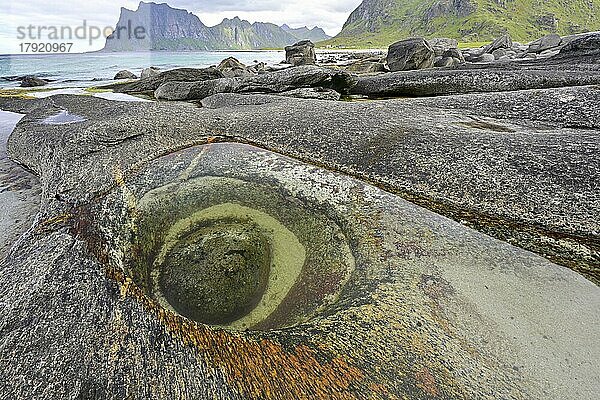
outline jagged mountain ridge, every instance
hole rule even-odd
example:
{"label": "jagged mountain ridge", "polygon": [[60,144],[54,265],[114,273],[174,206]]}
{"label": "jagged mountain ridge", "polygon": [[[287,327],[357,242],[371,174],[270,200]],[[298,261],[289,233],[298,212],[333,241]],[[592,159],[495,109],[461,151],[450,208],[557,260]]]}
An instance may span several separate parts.
{"label": "jagged mountain ridge", "polygon": [[[286,25],[281,27],[271,23],[265,23],[259,22],[251,23],[236,17],[232,19],[225,19],[218,25],[211,27],[206,26],[197,16],[183,9],[175,9],[164,3],[160,4],[140,2],[137,11],[121,8],[121,14],[113,35],[106,40],[104,51],[159,51],[164,50],[175,51],[198,50],[242,50],[280,48],[300,40],[309,39],[315,41],[330,39],[321,28],[316,27],[311,30],[305,27],[293,29]],[[133,31],[138,27],[144,28],[145,33],[138,35],[144,39],[137,39]]]}
{"label": "jagged mountain ridge", "polygon": [[469,42],[486,41],[508,32],[515,40],[530,41],[549,33],[565,35],[600,29],[600,0],[364,0],[350,15],[341,32],[333,39],[324,43],[332,45],[343,45],[355,47],[386,46],[395,41],[412,36],[435,37],[449,37]]}
{"label": "jagged mountain ridge", "polygon": [[325,40],[332,38],[324,32],[323,28],[315,27],[311,29],[305,26],[298,28],[292,28],[285,24],[280,27],[284,30],[289,33],[298,38],[307,39],[312,41],[316,43],[317,42]]}

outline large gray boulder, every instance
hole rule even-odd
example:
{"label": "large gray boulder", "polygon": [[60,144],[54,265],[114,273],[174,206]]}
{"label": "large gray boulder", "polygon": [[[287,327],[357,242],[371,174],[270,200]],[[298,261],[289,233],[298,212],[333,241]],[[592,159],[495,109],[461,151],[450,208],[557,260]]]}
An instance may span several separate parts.
{"label": "large gray boulder", "polygon": [[562,38],[557,34],[553,33],[545,36],[534,41],[530,43],[527,52],[532,53],[541,53],[547,50],[555,48],[561,45]]}
{"label": "large gray boulder", "polygon": [[387,57],[387,64],[390,71],[402,71],[428,68],[432,67],[435,59],[435,53],[434,51],[426,40],[422,38],[410,38],[395,43],[389,46]]}
{"label": "large gray boulder", "polygon": [[566,44],[560,51],[557,57],[562,58],[567,58],[589,60],[595,63],[599,63],[600,57],[600,33],[595,33],[593,34],[585,35],[575,39]]}
{"label": "large gray boulder", "polygon": [[308,65],[312,65],[316,64],[316,53],[314,49],[314,44],[309,40],[304,40],[289,46],[285,47],[286,57],[286,62],[294,66]]}
{"label": "large gray boulder", "polygon": [[458,40],[454,39],[446,38],[434,38],[427,40],[432,49],[434,50],[436,57],[443,56],[443,53],[450,49],[458,49]]}
{"label": "large gray boulder", "polygon": [[513,45],[512,39],[511,39],[510,35],[506,34],[496,39],[491,43],[484,48],[484,53],[488,53],[490,54],[499,49],[511,49]]}
{"label": "large gray boulder", "polygon": [[406,96],[424,96],[458,94],[481,92],[496,92],[573,86],[596,85],[600,84],[600,71],[588,71],[517,69],[480,68],[476,69],[432,70],[394,72],[376,76],[359,77],[358,84],[351,89],[351,93],[373,97]]}
{"label": "large gray boulder", "polygon": [[228,57],[222,61],[216,68],[227,78],[240,77],[251,76],[255,74],[245,65],[235,58],[233,57]]}
{"label": "large gray boulder", "polygon": [[357,82],[357,78],[348,72],[313,66],[299,66],[280,71],[266,73],[255,76],[243,78],[227,78],[197,82],[168,82],[160,86],[155,93],[155,98],[163,100],[187,100],[202,99],[218,93],[279,93],[301,88],[318,87],[333,89],[341,93],[346,92]]}
{"label": "large gray boulder", "polygon": [[120,93],[152,93],[160,86],[166,82],[176,81],[181,82],[192,82],[223,78],[224,74],[215,68],[206,68],[202,69],[190,68],[180,68],[169,70],[147,78],[134,82],[123,84],[117,84],[102,86],[102,88],[108,88]]}

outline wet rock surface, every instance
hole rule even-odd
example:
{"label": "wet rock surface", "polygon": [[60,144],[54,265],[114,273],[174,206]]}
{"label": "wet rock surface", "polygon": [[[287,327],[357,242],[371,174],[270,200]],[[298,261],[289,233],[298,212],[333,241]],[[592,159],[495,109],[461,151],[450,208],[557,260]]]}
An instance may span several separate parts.
{"label": "wet rock surface", "polygon": [[12,113],[0,112],[0,229],[2,233],[0,243],[0,260],[4,260],[10,249],[18,239],[25,232],[33,225],[35,217],[39,209],[40,195],[41,188],[38,179],[9,158],[6,151],[6,143],[9,135],[23,115]]}
{"label": "wet rock surface", "polygon": [[250,222],[241,220],[207,220],[205,226],[199,226],[177,241],[166,253],[161,264],[158,287],[168,304],[181,314],[200,323],[222,324],[234,321],[254,308],[264,292],[268,278],[271,255],[269,240],[261,230]]}

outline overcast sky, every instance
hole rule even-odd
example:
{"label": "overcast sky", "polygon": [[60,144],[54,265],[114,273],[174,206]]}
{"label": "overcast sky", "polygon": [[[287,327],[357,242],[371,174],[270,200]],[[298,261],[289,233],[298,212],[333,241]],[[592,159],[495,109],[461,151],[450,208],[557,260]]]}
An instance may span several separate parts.
{"label": "overcast sky", "polygon": [[[360,4],[362,0],[294,0],[290,1],[274,0],[169,0],[154,2],[159,3],[165,2],[175,8],[183,8],[197,15],[205,24],[212,26],[221,22],[223,18],[232,18],[236,16],[250,21],[271,22],[279,25],[286,23],[293,27],[305,26],[319,26],[332,36],[338,33],[351,11]],[[26,1],[0,0],[1,23],[0,28],[0,54],[15,53],[20,52],[19,44],[24,41],[17,38],[17,27],[22,26],[67,26],[76,27],[81,25],[84,19],[88,24],[100,27],[114,27],[118,19],[121,6],[134,10],[138,7],[139,1],[121,0],[88,1],[84,0],[30,0]],[[100,49],[104,44],[104,40],[95,40],[91,46],[85,41],[77,42],[73,51],[88,51]]]}

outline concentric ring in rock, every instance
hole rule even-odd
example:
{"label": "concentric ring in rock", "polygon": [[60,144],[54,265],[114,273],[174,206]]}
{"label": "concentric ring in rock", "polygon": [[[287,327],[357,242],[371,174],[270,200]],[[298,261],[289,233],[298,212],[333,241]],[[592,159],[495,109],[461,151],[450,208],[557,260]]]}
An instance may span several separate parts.
{"label": "concentric ring in rock", "polygon": [[[203,175],[192,168],[198,164],[205,164],[206,149],[202,150],[190,167],[169,178],[156,187],[137,184],[138,177],[131,178],[131,185],[140,188],[135,200],[135,211],[123,234],[124,254],[132,254],[125,261],[127,273],[149,295],[166,308],[198,322],[224,326],[233,329],[267,329],[280,328],[306,321],[333,302],[354,268],[355,262],[345,233],[334,221],[337,217],[334,210],[325,203],[320,205],[293,195],[279,183],[251,176],[240,179],[230,176]],[[121,188],[108,196],[102,207],[107,210],[122,201]],[[141,175],[152,172],[153,162]],[[100,220],[95,222],[102,227],[110,222]]]}
{"label": "concentric ring in rock", "polygon": [[[265,322],[283,301],[301,274],[306,258],[306,250],[295,235],[273,217],[258,210],[232,203],[224,203],[205,208],[175,223],[167,233],[151,273],[155,278],[154,296],[164,305],[175,310],[184,310],[182,314],[200,322],[223,325],[232,328],[249,328],[261,323],[266,326]],[[326,269],[332,270],[340,266],[340,283],[346,280],[345,276],[354,265],[349,249],[344,249],[348,264],[323,265],[316,263]],[[208,179],[208,185],[200,185],[206,190],[217,188],[222,184],[239,184],[235,181]],[[148,212],[151,222],[141,228],[156,234],[150,225],[156,226],[157,211],[150,206]],[[173,304],[173,297],[192,299],[198,303],[191,306],[175,299],[179,307]],[[286,320],[291,321],[293,316],[302,317],[288,312]]]}

